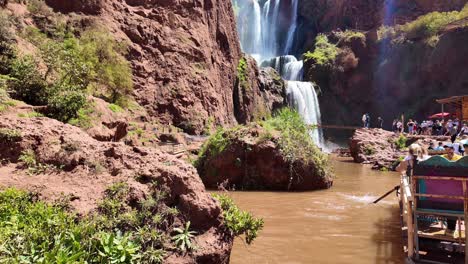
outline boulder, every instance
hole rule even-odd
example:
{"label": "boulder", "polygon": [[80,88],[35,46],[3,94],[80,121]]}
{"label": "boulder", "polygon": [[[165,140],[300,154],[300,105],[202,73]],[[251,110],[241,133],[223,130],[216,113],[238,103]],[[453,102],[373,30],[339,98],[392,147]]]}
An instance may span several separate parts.
{"label": "boulder", "polygon": [[[215,136],[217,139],[205,146],[205,152],[196,165],[200,175],[206,187],[211,188],[220,188],[252,190],[302,191],[331,188],[333,182],[331,173],[328,168],[304,157],[312,155],[324,156],[317,147],[303,144],[303,150],[307,155],[293,161],[289,160],[279,145],[281,134],[274,132],[274,135],[261,126],[252,124],[248,126],[223,132]],[[220,141],[219,137],[225,138],[227,142]],[[220,149],[215,149],[221,146],[225,146]]]}

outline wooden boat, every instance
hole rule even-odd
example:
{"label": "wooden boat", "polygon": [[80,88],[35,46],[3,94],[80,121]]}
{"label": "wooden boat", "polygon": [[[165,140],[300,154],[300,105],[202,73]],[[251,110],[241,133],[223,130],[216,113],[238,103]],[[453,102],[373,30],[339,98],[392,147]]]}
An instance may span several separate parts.
{"label": "wooden boat", "polygon": [[[408,263],[468,263],[468,242],[468,230],[464,224],[468,216],[468,157],[464,157],[456,162],[452,162],[440,156],[434,156],[429,159],[418,163],[414,168],[412,176],[402,176],[399,194],[403,234],[405,239],[405,248]],[[452,221],[456,220],[456,229],[454,234],[447,232],[447,220]]]}

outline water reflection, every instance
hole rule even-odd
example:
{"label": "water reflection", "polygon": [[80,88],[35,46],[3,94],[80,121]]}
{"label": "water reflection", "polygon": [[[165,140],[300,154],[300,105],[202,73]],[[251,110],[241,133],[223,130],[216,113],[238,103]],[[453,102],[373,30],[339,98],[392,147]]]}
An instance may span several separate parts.
{"label": "water reflection", "polygon": [[335,160],[334,165],[337,176],[332,190],[300,193],[248,192],[237,192],[230,194],[242,208],[247,209],[264,218],[265,222],[265,228],[253,245],[247,247],[240,239],[236,240],[230,263],[353,263],[403,263],[402,242],[399,221],[398,206],[396,196],[391,196],[377,205],[369,204],[376,198],[398,184],[399,180],[398,175],[391,173],[384,173],[373,171],[361,165]]}

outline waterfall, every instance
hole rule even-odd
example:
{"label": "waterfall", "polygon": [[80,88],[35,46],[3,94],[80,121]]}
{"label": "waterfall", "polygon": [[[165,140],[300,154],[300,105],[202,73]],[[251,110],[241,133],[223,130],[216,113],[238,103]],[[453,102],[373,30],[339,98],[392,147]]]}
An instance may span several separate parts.
{"label": "waterfall", "polygon": [[[308,82],[292,81],[287,81],[287,96],[289,104],[295,109],[296,109],[301,116],[304,120],[306,124],[311,125],[315,125],[320,124],[321,120],[319,104],[316,92],[314,87],[312,83]],[[314,129],[309,133],[313,140],[318,146],[323,147],[324,145],[323,135],[321,129]]]}
{"label": "waterfall", "polygon": [[[297,59],[293,55],[289,55],[293,46],[295,32],[297,27],[298,0],[268,0],[260,7],[258,0],[233,0],[241,6],[237,18],[238,28],[242,50],[255,58],[261,67],[271,67],[277,70],[283,79],[287,81],[287,99],[290,106],[297,110],[306,123],[310,125],[320,124],[321,122],[319,103],[315,89],[312,83],[307,82],[303,82],[303,61]],[[314,142],[321,147],[324,147],[323,135],[321,129],[315,129],[309,132]],[[284,14],[285,10],[290,10],[290,14]],[[291,8],[283,8],[289,4]],[[283,40],[281,44],[279,39]]]}
{"label": "waterfall", "polygon": [[243,4],[239,10],[237,27],[240,38],[242,50],[245,52],[253,55],[260,54],[262,49],[262,24],[261,9],[259,4],[256,0],[252,0]]}
{"label": "waterfall", "polygon": [[292,0],[292,14],[289,28],[287,34],[286,43],[284,51],[284,54],[289,54],[291,50],[293,42],[294,36],[297,26],[297,16],[298,0]]}

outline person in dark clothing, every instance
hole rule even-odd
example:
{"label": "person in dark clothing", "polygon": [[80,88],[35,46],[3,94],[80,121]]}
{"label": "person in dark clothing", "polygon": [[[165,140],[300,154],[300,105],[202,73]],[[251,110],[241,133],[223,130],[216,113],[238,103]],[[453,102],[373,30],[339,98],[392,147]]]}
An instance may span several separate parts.
{"label": "person in dark clothing", "polygon": [[371,120],[370,115],[369,113],[366,113],[366,128],[370,128],[370,124]]}
{"label": "person in dark clothing", "polygon": [[452,144],[454,143],[457,137],[458,131],[457,127],[456,126],[452,126],[449,131],[451,139]]}
{"label": "person in dark clothing", "polygon": [[435,148],[434,143],[435,142],[430,142],[428,149],[429,150],[434,150],[434,146]]}

